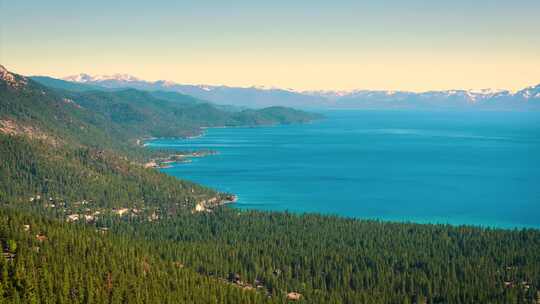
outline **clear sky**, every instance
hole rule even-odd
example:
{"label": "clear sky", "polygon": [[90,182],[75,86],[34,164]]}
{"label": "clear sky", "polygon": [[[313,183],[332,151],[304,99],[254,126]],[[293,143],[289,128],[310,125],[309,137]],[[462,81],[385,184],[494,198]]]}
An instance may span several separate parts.
{"label": "clear sky", "polygon": [[402,0],[352,1],[344,0],[322,1],[317,0],[227,1],[150,1],[0,0],[0,63],[10,70],[27,75],[48,75],[60,77],[83,72],[93,74],[128,73],[147,80],[165,79],[182,83],[221,84],[242,86],[263,85],[300,89],[386,89],[419,91],[435,89],[478,88],[499,88],[516,89],[540,83],[540,0]]}

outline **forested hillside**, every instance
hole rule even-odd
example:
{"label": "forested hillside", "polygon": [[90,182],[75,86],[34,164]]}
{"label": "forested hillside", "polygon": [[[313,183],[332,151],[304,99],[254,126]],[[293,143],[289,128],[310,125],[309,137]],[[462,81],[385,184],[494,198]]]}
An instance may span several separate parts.
{"label": "forested hillside", "polygon": [[72,147],[66,146],[52,147],[45,142],[35,142],[22,137],[0,135],[0,152],[2,163],[0,170],[0,201],[28,203],[31,198],[39,195],[44,203],[54,203],[73,207],[76,202],[89,201],[93,208],[149,208],[153,211],[158,208],[164,211],[172,211],[173,209],[193,207],[196,201],[220,195],[215,191],[186,181],[182,181],[150,169],[146,169],[110,152],[82,147]]}
{"label": "forested hillside", "polygon": [[[143,162],[160,153],[144,149],[141,144],[144,138],[166,136],[183,136],[202,132],[200,127],[304,122],[319,116],[286,108],[272,108],[255,111],[226,112],[210,104],[191,97],[175,93],[166,100],[157,98],[150,93],[131,89],[112,92],[93,90],[81,92],[51,89],[39,84],[28,78],[9,72],[2,67],[0,71],[0,154],[3,165],[1,169],[0,201],[7,202],[43,202],[47,206],[63,207],[63,216],[95,217],[97,213],[106,213],[118,209],[132,208],[141,216],[162,217],[175,214],[183,209],[190,210],[199,203],[212,207],[225,201],[230,196],[187,182],[179,180],[143,166]],[[91,206],[82,207],[80,202],[91,203]]]}
{"label": "forested hillside", "polygon": [[0,77],[0,303],[287,303],[292,301],[303,303],[540,303],[540,230],[508,230],[432,225],[385,223],[309,214],[297,215],[287,213],[242,211],[220,205],[231,200],[231,195],[171,177],[143,165],[143,160],[154,157],[155,151],[144,149],[136,139],[163,136],[183,136],[200,132],[200,127],[306,122],[319,116],[282,107],[228,111],[189,96],[132,90],[109,91],[97,89],[51,88],[2,69]]}
{"label": "forested hillside", "polygon": [[144,240],[134,240],[90,227],[53,221],[2,207],[0,211],[0,241],[3,253],[0,257],[0,303],[209,303],[264,303],[281,302],[267,298],[264,294],[250,290],[243,290],[212,277],[201,275],[172,258],[165,258]]}
{"label": "forested hillside", "polygon": [[317,215],[296,215],[284,213],[242,212],[231,209],[217,210],[212,213],[180,213],[173,217],[156,221],[110,215],[90,224],[78,224],[52,220],[50,212],[30,206],[10,205],[0,212],[0,236],[6,261],[0,261],[0,286],[8,302],[22,298],[24,303],[36,297],[41,302],[60,299],[70,303],[171,303],[182,303],[182,299],[194,299],[191,303],[260,303],[269,302],[286,303],[294,292],[302,303],[535,303],[539,298],[538,288],[540,273],[540,232],[534,230],[510,231],[436,225],[403,224],[353,220]]}
{"label": "forested hillside", "polygon": [[228,111],[201,100],[177,93],[148,92],[131,89],[112,91],[97,90],[92,87],[88,90],[66,86],[53,88],[46,87],[31,79],[10,72],[0,66],[2,77],[0,81],[0,126],[22,133],[49,138],[53,142],[61,142],[120,151],[125,154],[144,153],[136,143],[138,139],[153,137],[178,137],[199,134],[202,127],[231,126],[253,126],[263,124],[292,123],[301,123],[320,118],[320,115],[279,107],[256,110]]}

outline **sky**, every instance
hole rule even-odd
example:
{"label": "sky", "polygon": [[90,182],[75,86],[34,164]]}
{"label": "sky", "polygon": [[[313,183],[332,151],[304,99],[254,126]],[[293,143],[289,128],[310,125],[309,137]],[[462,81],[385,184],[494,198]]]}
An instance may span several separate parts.
{"label": "sky", "polygon": [[376,89],[420,91],[432,90],[498,88],[515,90],[540,83],[540,0],[445,0],[402,0],[354,1],[344,0],[322,1],[316,0],[230,1],[146,1],[0,0],[0,63],[10,70],[23,75],[45,75],[60,77],[81,73],[98,74],[127,73],[146,80],[168,80],[181,83],[240,86],[264,85],[301,90],[331,90]]}

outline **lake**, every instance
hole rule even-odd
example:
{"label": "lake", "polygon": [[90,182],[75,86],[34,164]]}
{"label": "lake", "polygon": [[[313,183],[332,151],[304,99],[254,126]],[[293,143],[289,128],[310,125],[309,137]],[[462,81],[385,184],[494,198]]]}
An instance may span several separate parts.
{"label": "lake", "polygon": [[287,210],[293,212],[312,212],[358,218],[425,223],[446,223],[509,228],[540,227],[540,113],[508,112],[347,111],[323,111],[326,119],[308,124],[245,128],[223,128],[207,129],[204,136],[191,139],[161,139],[150,142],[149,147],[183,150],[212,149],[220,154],[195,159],[190,163],[178,164],[161,171],[174,176],[194,181],[220,190],[238,194],[237,208],[268,210]]}

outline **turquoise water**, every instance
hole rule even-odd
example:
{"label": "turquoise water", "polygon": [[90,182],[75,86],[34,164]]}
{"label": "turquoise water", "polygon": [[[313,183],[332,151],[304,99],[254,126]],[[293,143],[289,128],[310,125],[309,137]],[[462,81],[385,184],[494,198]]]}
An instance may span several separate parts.
{"label": "turquoise water", "polygon": [[150,147],[165,147],[180,150],[210,149],[219,151],[218,155],[195,159],[190,163],[176,165],[162,172],[236,194],[240,197],[236,207],[266,210],[288,210],[294,212],[313,212],[351,217],[398,221],[481,225],[496,227],[540,227],[540,114],[534,113],[493,112],[471,113],[443,112],[361,111],[326,111],[326,119],[311,124],[274,126],[269,127],[208,129],[205,136],[193,139],[156,140],[150,143]]}

